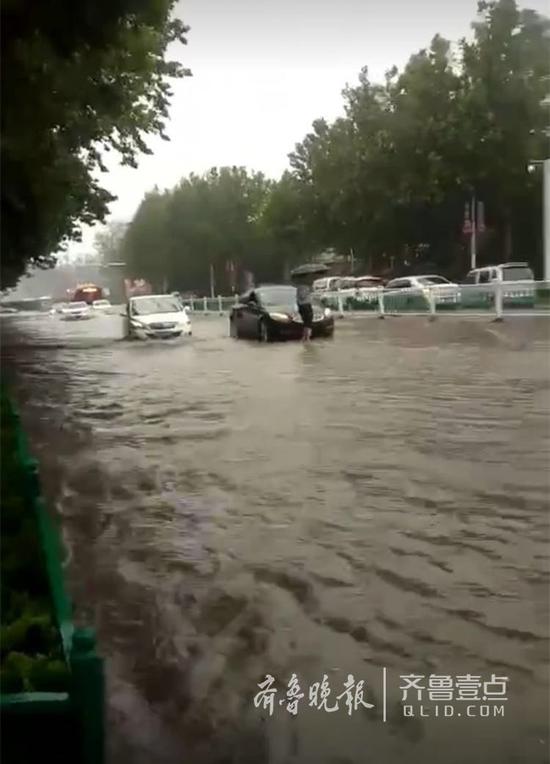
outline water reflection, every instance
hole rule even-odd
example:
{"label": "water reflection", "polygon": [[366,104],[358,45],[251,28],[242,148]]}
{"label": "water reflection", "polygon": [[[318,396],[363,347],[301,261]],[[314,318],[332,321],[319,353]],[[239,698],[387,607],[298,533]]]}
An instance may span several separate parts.
{"label": "water reflection", "polygon": [[[181,347],[122,343],[115,317],[77,327],[29,320],[5,345],[4,353],[17,370],[22,398],[48,491],[57,502],[73,552],[71,579],[80,619],[94,619],[109,666],[112,761],[356,764],[363,761],[542,762],[546,754],[548,626],[548,481],[550,384],[546,320],[517,319],[498,326],[483,321],[402,319],[341,322],[334,342],[264,346],[228,340],[222,319],[196,321],[195,336]],[[403,719],[399,674],[504,674],[511,679],[505,719]],[[366,681],[375,712],[328,714],[303,707],[295,719],[281,709],[263,720],[251,700],[266,673],[276,676],[283,696],[293,671],[306,687],[326,673],[336,692],[350,672]],[[388,670],[388,719],[381,722],[381,667]]]}

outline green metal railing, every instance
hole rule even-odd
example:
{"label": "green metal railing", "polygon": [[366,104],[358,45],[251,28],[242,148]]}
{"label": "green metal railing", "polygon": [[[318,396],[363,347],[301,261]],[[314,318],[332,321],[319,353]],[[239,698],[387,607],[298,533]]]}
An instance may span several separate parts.
{"label": "green metal railing", "polygon": [[103,661],[96,652],[94,631],[89,629],[75,629],[72,620],[72,605],[67,595],[62,565],[62,548],[59,531],[48,513],[41,493],[37,461],[30,456],[20,420],[3,387],[1,393],[2,425],[14,433],[14,464],[18,465],[17,485],[22,499],[22,510],[33,518],[38,536],[40,551],[49,591],[52,611],[69,677],[66,692],[27,692],[0,694],[0,706],[2,722],[2,761],[18,764],[34,761],[45,755],[46,750],[58,760],[86,764],[103,764],[105,743],[104,718],[104,676]]}

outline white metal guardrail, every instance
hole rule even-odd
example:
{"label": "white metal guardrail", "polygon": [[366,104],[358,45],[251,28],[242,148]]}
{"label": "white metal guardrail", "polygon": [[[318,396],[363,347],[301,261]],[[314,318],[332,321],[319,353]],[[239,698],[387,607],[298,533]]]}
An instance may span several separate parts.
{"label": "white metal guardrail", "polygon": [[488,315],[500,320],[505,314],[539,314],[550,315],[550,281],[522,282],[505,282],[465,285],[447,285],[418,288],[357,290],[354,294],[347,290],[340,292],[325,292],[320,295],[321,302],[342,316],[355,313],[373,313],[383,317],[387,315],[416,314],[434,316],[441,314],[473,314]]}
{"label": "white metal guardrail", "polygon": [[220,295],[212,298],[182,298],[183,304],[189,308],[192,313],[205,314],[217,314],[222,315],[230,312],[232,306],[238,303],[238,295],[228,297]]}
{"label": "white metal guardrail", "polygon": [[[381,317],[396,315],[425,315],[433,317],[444,314],[486,315],[498,320],[507,315],[541,314],[550,316],[550,280],[529,282],[495,282],[485,284],[396,289],[373,288],[354,290],[349,289],[315,293],[315,301],[332,309],[337,315],[369,314]],[[213,314],[223,315],[230,312],[232,306],[238,303],[238,295],[188,299],[183,301],[193,313],[206,315]]]}

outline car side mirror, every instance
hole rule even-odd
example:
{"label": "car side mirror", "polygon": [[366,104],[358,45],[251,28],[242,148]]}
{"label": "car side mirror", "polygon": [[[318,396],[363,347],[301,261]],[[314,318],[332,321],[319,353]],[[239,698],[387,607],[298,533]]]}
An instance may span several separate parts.
{"label": "car side mirror", "polygon": [[185,305],[183,308],[183,311],[187,314],[191,313],[190,312],[190,310],[189,306]]}

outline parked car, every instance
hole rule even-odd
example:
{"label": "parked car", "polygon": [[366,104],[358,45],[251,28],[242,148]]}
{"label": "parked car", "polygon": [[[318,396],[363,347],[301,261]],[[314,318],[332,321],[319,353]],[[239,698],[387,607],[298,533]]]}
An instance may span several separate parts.
{"label": "parked car", "polygon": [[146,295],[130,297],[127,304],[126,313],[122,314],[126,320],[125,334],[130,339],[168,339],[192,335],[192,330],[188,307],[184,307],[179,299],[171,295]]}
{"label": "parked car", "polygon": [[351,300],[357,295],[356,282],[355,277],[347,276],[338,276],[336,277],[328,277],[317,279],[313,282],[313,287],[314,293],[319,297],[319,303],[325,307],[337,310],[346,303],[347,300]]}
{"label": "parked car", "polygon": [[98,300],[94,300],[92,304],[92,309],[97,312],[102,313],[108,313],[112,308],[111,304],[108,300],[104,299],[100,299]]}
{"label": "parked car", "polygon": [[504,307],[533,307],[536,299],[536,287],[533,271],[526,262],[512,262],[472,269],[463,281],[462,302],[466,307],[486,307],[493,304],[495,300],[496,286],[500,285]]}
{"label": "parked car", "polygon": [[354,285],[356,289],[377,289],[383,285],[383,279],[380,277],[372,276],[359,276],[354,278],[355,283]]}
{"label": "parked car", "polygon": [[[268,285],[251,290],[239,298],[239,303],[232,308],[230,316],[230,337],[254,339],[264,342],[270,342],[276,340],[301,339],[303,335],[303,323],[298,311],[296,300],[296,287],[289,285]],[[312,337],[328,337],[334,334],[334,320],[331,310],[314,301],[314,315]]]}
{"label": "parked car", "polygon": [[331,292],[343,288],[343,282],[349,281],[349,277],[333,276],[331,277],[325,277],[317,279],[313,281],[313,290],[316,292]]}
{"label": "parked car", "polygon": [[83,301],[68,302],[61,306],[59,313],[60,320],[83,320],[92,318],[93,313],[89,305]]}
{"label": "parked car", "polygon": [[433,298],[437,309],[458,308],[461,300],[461,293],[459,285],[439,275],[430,274],[404,277],[391,280],[387,283],[384,292],[385,305],[388,309],[407,310],[417,310],[424,311],[428,309]]}
{"label": "parked car", "polygon": [[378,303],[378,296],[383,284],[383,280],[379,277],[367,275],[363,276],[354,277],[353,291],[351,295],[346,296],[344,305],[347,310],[371,310],[375,309]]}

